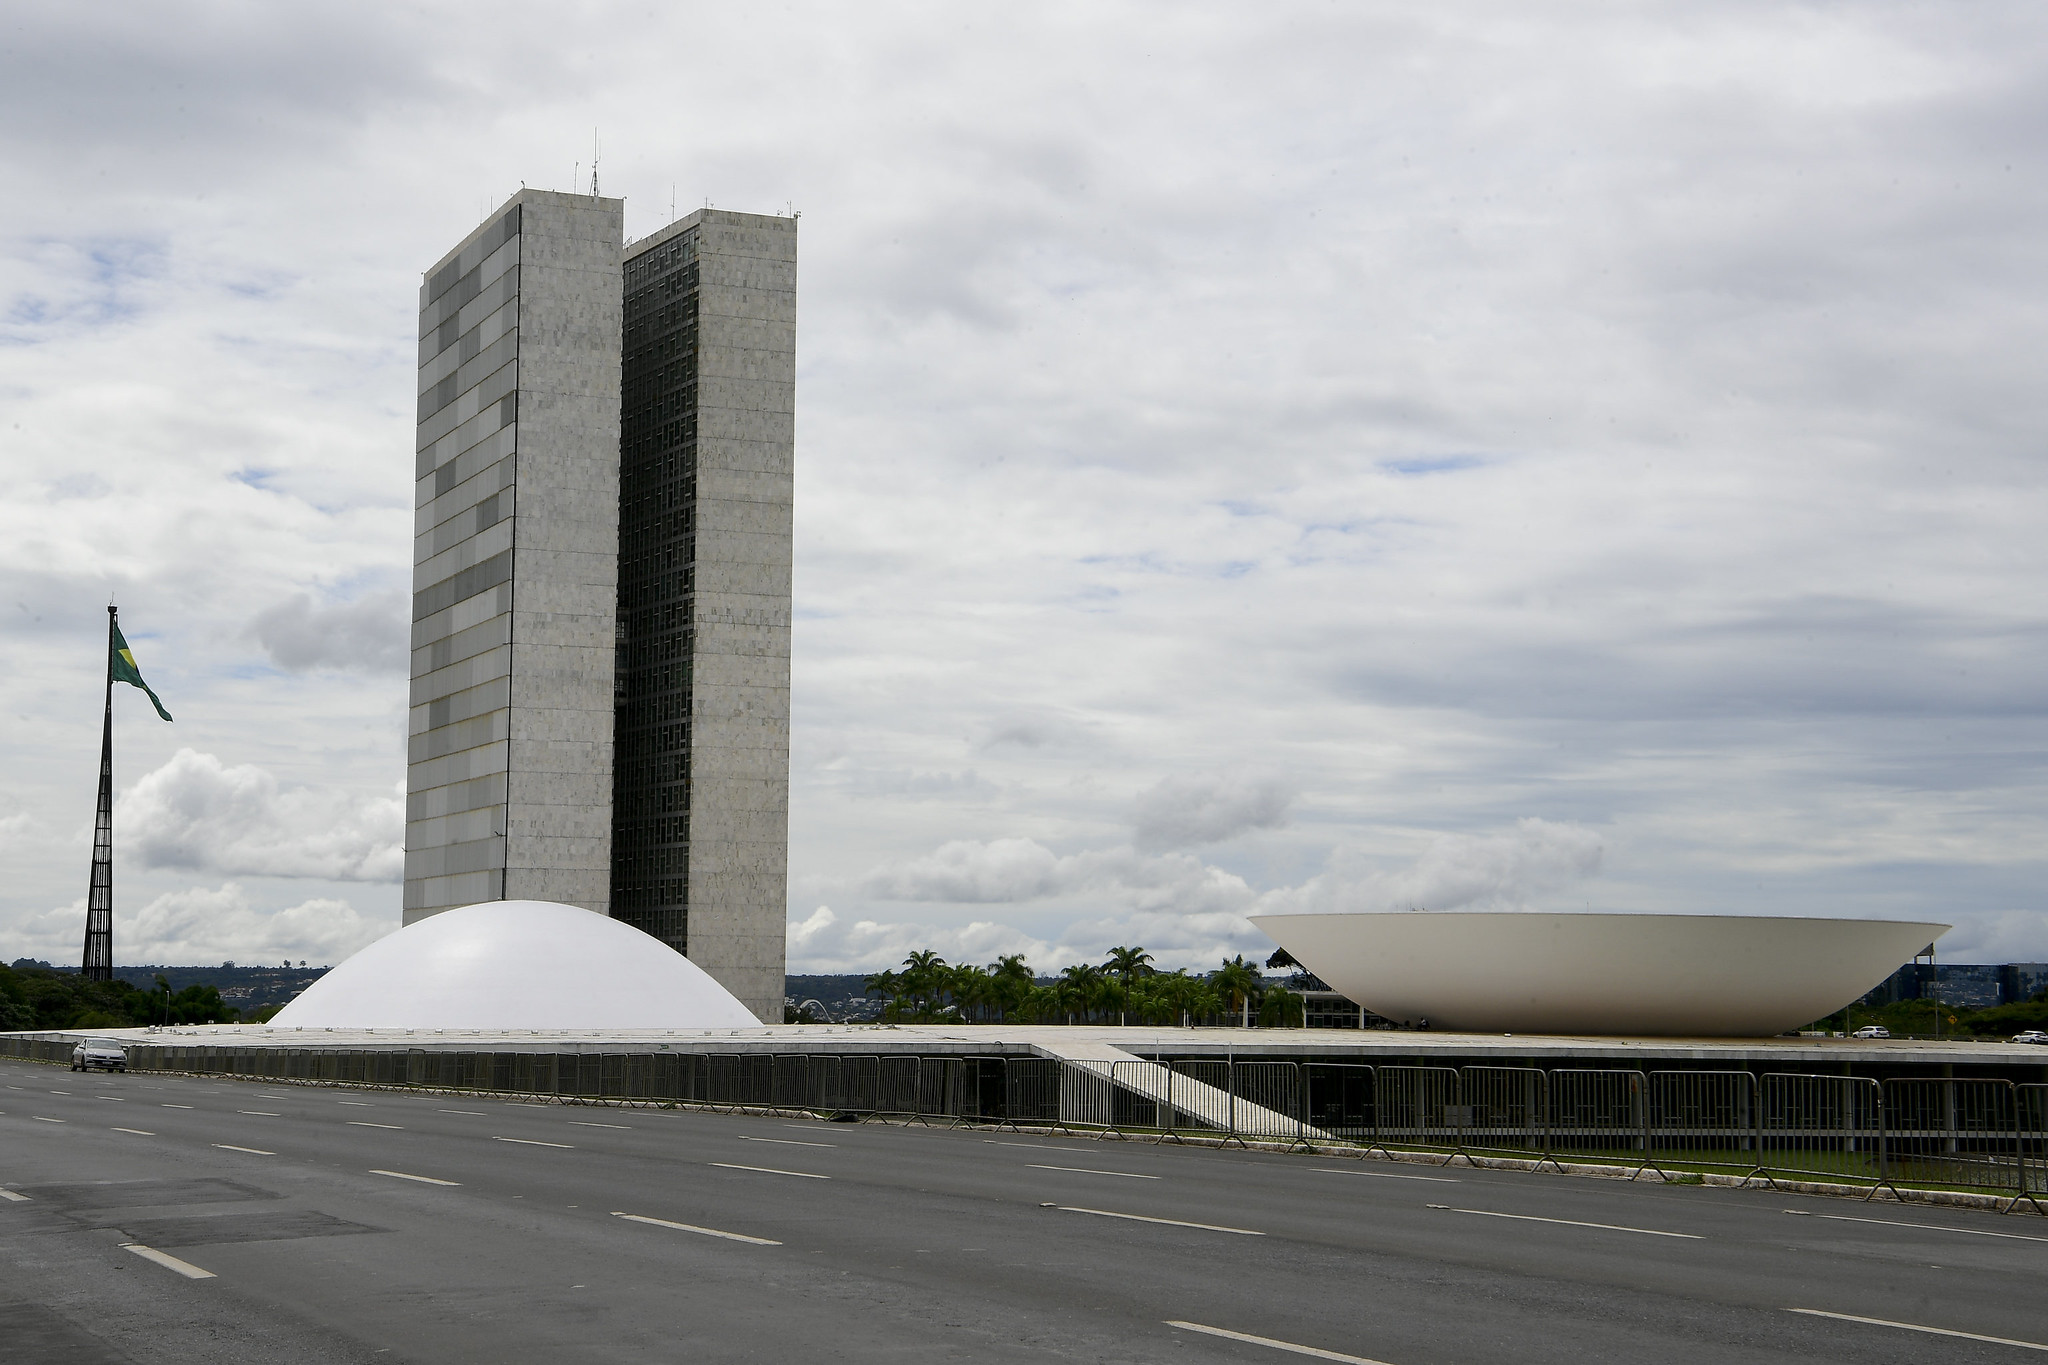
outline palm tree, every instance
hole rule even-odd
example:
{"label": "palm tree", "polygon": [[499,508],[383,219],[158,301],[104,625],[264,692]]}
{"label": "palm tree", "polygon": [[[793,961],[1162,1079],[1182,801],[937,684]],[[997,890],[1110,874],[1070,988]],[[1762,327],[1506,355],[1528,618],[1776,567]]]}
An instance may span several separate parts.
{"label": "palm tree", "polygon": [[1061,993],[1062,1003],[1068,1011],[1068,1022],[1072,1023],[1072,1012],[1077,1008],[1082,1011],[1085,1022],[1087,1008],[1093,1001],[1097,987],[1103,978],[1101,969],[1090,964],[1079,963],[1062,970],[1058,989]]}
{"label": "palm tree", "polygon": [[962,964],[952,969],[950,975],[950,990],[956,1004],[961,1007],[963,1017],[971,1010],[982,1010],[982,1021],[986,1023],[986,1009],[994,997],[994,979],[986,969],[972,964]]}
{"label": "palm tree", "polygon": [[1034,985],[1033,976],[1023,954],[1002,955],[987,971],[992,979],[991,996],[997,1008],[999,1019],[1007,1020],[1010,1010],[1021,1009]]}
{"label": "palm tree", "polygon": [[1241,1013],[1242,1026],[1250,1027],[1249,1007],[1252,999],[1261,989],[1262,979],[1252,965],[1241,954],[1225,961],[1217,971],[1211,974],[1211,981],[1233,1010]]}
{"label": "palm tree", "polygon": [[908,992],[919,1001],[919,1017],[928,1021],[936,998],[944,986],[943,976],[946,965],[945,960],[933,950],[916,950],[904,960],[903,980]]}
{"label": "palm tree", "polygon": [[[1138,978],[1151,973],[1152,955],[1138,947],[1119,946],[1110,950],[1105,968],[1119,979],[1126,999],[1130,998],[1134,981]],[[1119,1020],[1120,1027],[1125,1021],[1120,1011]]]}
{"label": "palm tree", "polygon": [[900,1015],[905,992],[903,978],[895,971],[885,971],[865,977],[865,995],[881,995],[884,1000],[884,1020],[892,1020]]}

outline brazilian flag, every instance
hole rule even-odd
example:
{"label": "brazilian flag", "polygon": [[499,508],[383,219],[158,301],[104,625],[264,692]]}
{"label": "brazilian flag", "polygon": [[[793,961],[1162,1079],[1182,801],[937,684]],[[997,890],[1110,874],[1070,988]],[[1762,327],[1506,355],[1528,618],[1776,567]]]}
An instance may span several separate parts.
{"label": "brazilian flag", "polygon": [[160,717],[167,722],[173,719],[154,692],[143,679],[130,648],[116,623],[110,623],[111,636],[109,664],[109,678],[111,682],[124,682],[140,688],[147,694]]}

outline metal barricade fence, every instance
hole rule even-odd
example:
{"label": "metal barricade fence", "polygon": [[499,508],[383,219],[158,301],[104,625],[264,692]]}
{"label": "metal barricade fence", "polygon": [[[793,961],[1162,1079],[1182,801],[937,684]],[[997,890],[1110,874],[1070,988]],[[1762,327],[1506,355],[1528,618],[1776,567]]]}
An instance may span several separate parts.
{"label": "metal barricade fence", "polygon": [[1458,1103],[1448,1116],[1455,1130],[1462,1123],[1461,1145],[1474,1150],[1537,1153],[1547,1150],[1548,1085],[1546,1073],[1537,1068],[1475,1066],[1460,1069]]}
{"label": "metal barricade fence", "polygon": [[884,1056],[878,1059],[878,1091],[874,1113],[909,1116],[917,1114],[921,1081],[921,1058],[906,1056]]}
{"label": "metal barricade fence", "polygon": [[1061,1119],[1062,1063],[1055,1059],[1040,1057],[1008,1058],[1004,1079],[1004,1109],[1006,1118],[1013,1124],[1035,1126],[1057,1124]]}
{"label": "metal barricade fence", "polygon": [[1380,1143],[1422,1147],[1454,1145],[1458,1140],[1458,1129],[1453,1126],[1454,1109],[1459,1106],[1458,1072],[1453,1068],[1399,1065],[1378,1067],[1375,1071],[1374,1104]]}
{"label": "metal barricade fence", "polygon": [[1116,1128],[1116,1096],[1118,1092],[1109,1062],[1093,1066],[1063,1061],[1060,1076],[1059,1124],[1110,1130]]}
{"label": "metal barricade fence", "polygon": [[1884,1180],[1883,1104],[1880,1084],[1874,1079],[1769,1073],[1761,1081],[1758,1169],[1764,1173],[1868,1181]]}
{"label": "metal barricade fence", "polygon": [[1374,1092],[1374,1068],[1368,1064],[1310,1063],[1303,1066],[1304,1099],[1307,1125],[1331,1137],[1362,1143],[1376,1143]]}
{"label": "metal barricade fence", "polygon": [[1641,1162],[1650,1160],[1647,1127],[1647,1087],[1645,1074],[1637,1070],[1554,1070],[1549,1073],[1548,1153],[1552,1156],[1566,1155]]}
{"label": "metal barricade fence", "polygon": [[1886,1180],[1920,1185],[1974,1187],[2024,1193],[2014,1085],[2006,1080],[1939,1078],[1890,1079],[1883,1083],[1882,1167]]}
{"label": "metal barricade fence", "polygon": [[774,1107],[798,1109],[816,1107],[812,1091],[811,1060],[807,1055],[776,1055],[773,1059],[772,1090]]}
{"label": "metal barricade fence", "polygon": [[1758,1169],[1758,1109],[1756,1077],[1745,1071],[1650,1072],[1648,1121],[1650,1152],[1656,1160],[1677,1165],[1726,1167],[1749,1173]]}
{"label": "metal barricade fence", "polygon": [[2048,1084],[2023,1084],[2015,1087],[2016,1139],[2022,1171],[2022,1191],[2030,1197],[2048,1195]]}
{"label": "metal barricade fence", "polygon": [[1238,1136],[1300,1141],[1302,1137],[1302,1099],[1299,1066],[1292,1062],[1264,1061],[1235,1061],[1231,1068],[1229,1092],[1233,1100],[1233,1133]]}
{"label": "metal barricade fence", "polygon": [[1167,1099],[1164,1107],[1165,1131],[1201,1134],[1229,1133],[1234,1131],[1235,1106],[1230,1100],[1232,1063],[1228,1060],[1182,1060],[1167,1065]]}

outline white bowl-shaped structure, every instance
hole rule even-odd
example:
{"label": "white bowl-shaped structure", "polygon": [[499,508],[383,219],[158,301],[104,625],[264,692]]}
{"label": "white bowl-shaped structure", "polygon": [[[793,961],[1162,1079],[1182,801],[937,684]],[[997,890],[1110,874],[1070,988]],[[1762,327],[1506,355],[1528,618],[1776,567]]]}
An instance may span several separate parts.
{"label": "white bowl-shaped structure", "polygon": [[1530,1034],[1768,1037],[1825,1017],[1872,988],[1951,927],[1934,923],[1802,918],[1591,913],[1392,912],[1253,916],[1254,923],[1333,989],[1384,1018],[1442,1029]]}
{"label": "white bowl-shaped structure", "polygon": [[541,901],[496,901],[437,913],[376,941],[336,966],[272,1018],[271,1027],[451,1030],[648,1030],[758,1027],[758,1019],[704,970],[665,944],[629,924],[577,907]]}

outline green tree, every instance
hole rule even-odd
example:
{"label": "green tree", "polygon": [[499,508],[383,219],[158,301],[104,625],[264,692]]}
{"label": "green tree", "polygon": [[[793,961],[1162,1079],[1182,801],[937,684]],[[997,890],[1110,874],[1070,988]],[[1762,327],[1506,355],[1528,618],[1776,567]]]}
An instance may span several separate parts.
{"label": "green tree", "polygon": [[1249,1005],[1261,991],[1262,979],[1254,967],[1241,954],[1225,961],[1210,978],[1214,987],[1227,1003],[1230,1011],[1239,1015],[1241,1024],[1249,1026]]}
{"label": "green tree", "polygon": [[[1152,955],[1139,947],[1119,946],[1110,950],[1105,969],[1115,975],[1121,986],[1124,999],[1128,1002],[1132,996],[1134,985],[1138,979],[1152,972]],[[1120,1026],[1125,1022],[1120,1012],[1119,1019]]]}

